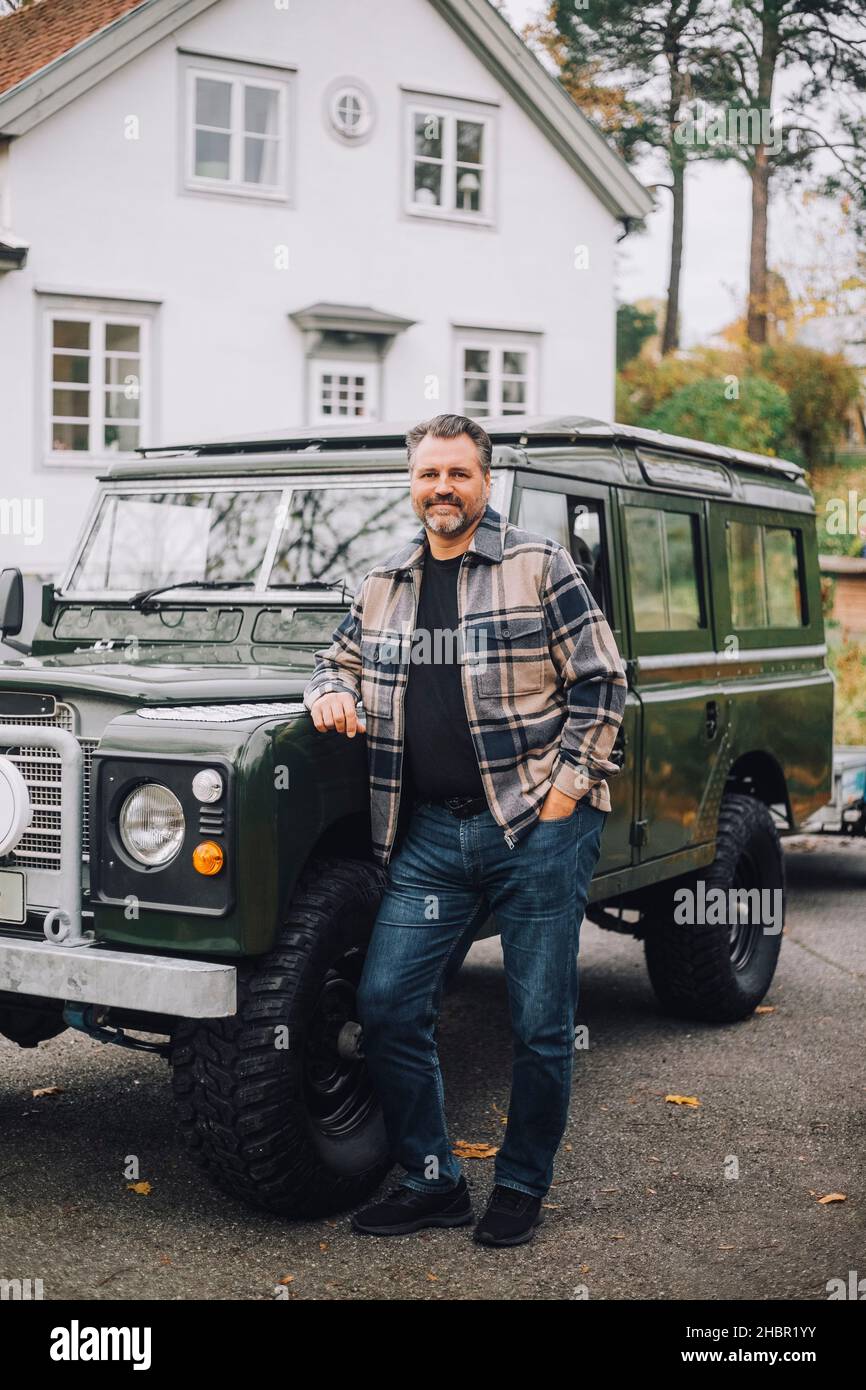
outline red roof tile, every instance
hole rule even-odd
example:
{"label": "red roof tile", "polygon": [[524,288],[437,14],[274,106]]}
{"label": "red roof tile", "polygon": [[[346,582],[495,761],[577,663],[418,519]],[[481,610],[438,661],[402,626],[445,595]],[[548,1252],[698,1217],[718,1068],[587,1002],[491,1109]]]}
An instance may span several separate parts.
{"label": "red roof tile", "polygon": [[36,0],[31,4],[0,19],[0,93],[7,91],[116,19],[139,6],[144,0]]}

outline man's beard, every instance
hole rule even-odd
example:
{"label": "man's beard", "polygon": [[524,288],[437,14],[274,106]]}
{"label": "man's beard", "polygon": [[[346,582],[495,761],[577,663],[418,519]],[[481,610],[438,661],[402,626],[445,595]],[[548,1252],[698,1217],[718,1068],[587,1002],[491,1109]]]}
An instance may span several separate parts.
{"label": "man's beard", "polygon": [[454,503],[453,510],[437,512],[435,507],[439,504],[435,501],[427,505],[419,504],[416,511],[426,528],[439,535],[456,535],[466,530],[475,520],[486,504],[482,501],[477,511],[470,514],[462,502],[457,499],[451,499]]}

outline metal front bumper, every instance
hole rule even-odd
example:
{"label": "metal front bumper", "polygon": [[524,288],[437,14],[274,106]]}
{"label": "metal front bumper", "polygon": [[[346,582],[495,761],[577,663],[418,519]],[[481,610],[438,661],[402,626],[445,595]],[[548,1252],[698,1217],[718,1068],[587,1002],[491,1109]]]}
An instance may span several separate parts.
{"label": "metal front bumper", "polygon": [[97,946],[69,947],[48,942],[0,938],[0,990],[23,996],[34,996],[107,1006],[184,1018],[211,1018],[232,1016],[237,1012],[236,968],[231,965],[130,953]]}

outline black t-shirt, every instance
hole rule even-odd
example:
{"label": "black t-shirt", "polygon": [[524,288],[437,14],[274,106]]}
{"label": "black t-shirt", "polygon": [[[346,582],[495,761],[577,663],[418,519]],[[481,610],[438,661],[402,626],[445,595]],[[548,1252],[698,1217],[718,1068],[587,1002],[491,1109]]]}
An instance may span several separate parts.
{"label": "black t-shirt", "polygon": [[[459,661],[457,581],[463,554],[447,559],[434,559],[428,548],[420,589],[416,628],[429,633],[429,661],[410,660],[405,709],[404,777],[409,792],[425,801],[454,796],[481,796],[485,794],[466,714]],[[421,655],[416,638],[409,650],[414,655]]]}

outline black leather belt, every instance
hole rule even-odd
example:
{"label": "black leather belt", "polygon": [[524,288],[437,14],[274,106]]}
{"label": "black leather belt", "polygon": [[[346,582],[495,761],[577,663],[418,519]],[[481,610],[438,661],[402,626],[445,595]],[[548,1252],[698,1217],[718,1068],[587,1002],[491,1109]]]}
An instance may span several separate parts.
{"label": "black leather belt", "polygon": [[464,797],[449,797],[430,801],[429,804],[444,807],[454,816],[460,818],[466,818],[482,813],[488,809],[487,801],[485,796],[471,798],[463,796]]}

